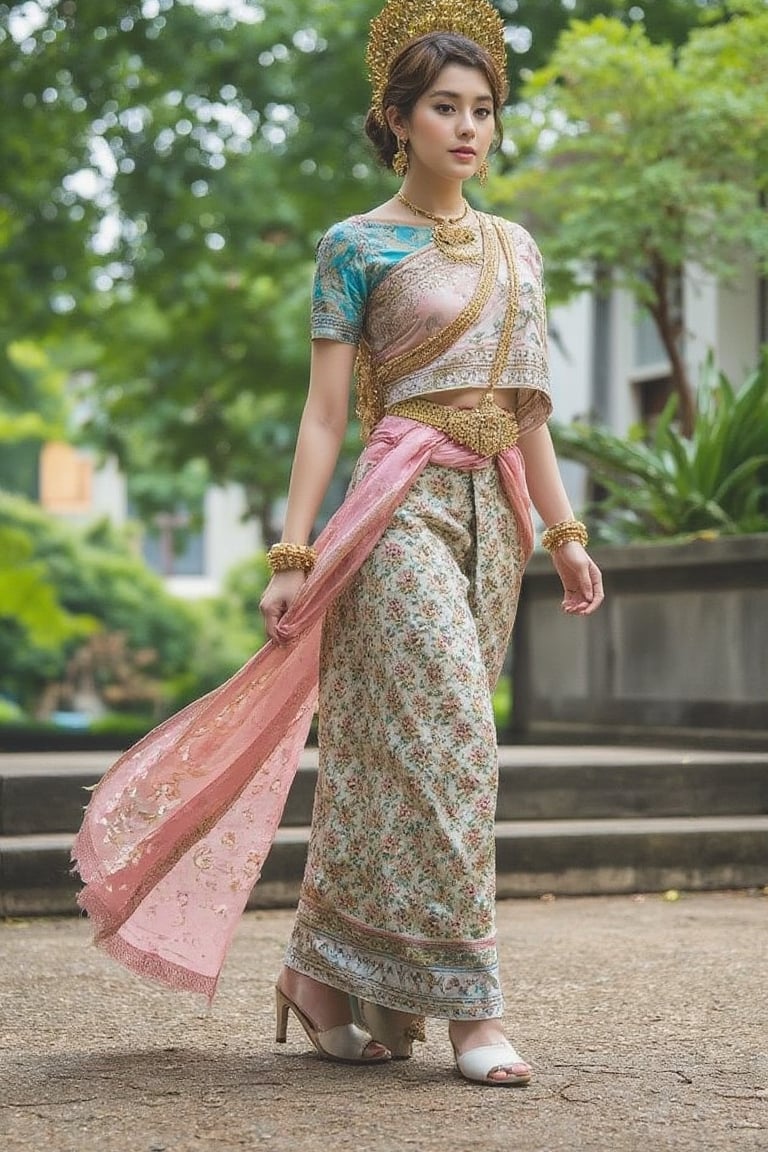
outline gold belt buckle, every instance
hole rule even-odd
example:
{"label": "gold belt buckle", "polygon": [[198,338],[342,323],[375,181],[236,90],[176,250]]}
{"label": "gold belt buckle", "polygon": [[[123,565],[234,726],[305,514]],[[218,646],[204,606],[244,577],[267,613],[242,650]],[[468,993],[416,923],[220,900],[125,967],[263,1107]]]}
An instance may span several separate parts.
{"label": "gold belt buckle", "polygon": [[515,417],[509,412],[497,405],[493,399],[492,395],[489,391],[475,408],[467,409],[446,408],[446,431],[450,437],[483,457],[496,456],[515,445],[518,438],[518,426]]}
{"label": "gold belt buckle", "polygon": [[484,458],[496,456],[517,444],[519,432],[517,421],[514,415],[496,404],[490,389],[475,408],[458,409],[417,398],[398,402],[389,409],[390,413],[418,421],[445,433],[453,440]]}

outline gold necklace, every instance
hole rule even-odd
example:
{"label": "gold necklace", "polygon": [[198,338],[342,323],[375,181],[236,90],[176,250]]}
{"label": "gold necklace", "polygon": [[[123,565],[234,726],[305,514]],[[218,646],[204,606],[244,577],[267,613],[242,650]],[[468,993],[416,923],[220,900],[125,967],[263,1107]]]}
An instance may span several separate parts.
{"label": "gold necklace", "polygon": [[434,222],[435,226],[432,231],[432,238],[439,251],[453,262],[479,263],[481,256],[475,249],[476,232],[468,226],[460,226],[469,211],[469,204],[463,200],[463,212],[457,217],[442,217],[420,208],[407,199],[401,190],[397,191],[396,196],[411,212]]}

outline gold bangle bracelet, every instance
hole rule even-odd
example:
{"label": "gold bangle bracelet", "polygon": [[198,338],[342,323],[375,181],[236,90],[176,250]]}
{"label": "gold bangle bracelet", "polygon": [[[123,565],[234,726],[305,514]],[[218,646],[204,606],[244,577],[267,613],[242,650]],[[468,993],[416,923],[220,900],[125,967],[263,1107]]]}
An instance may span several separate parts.
{"label": "gold bangle bracelet", "polygon": [[552,553],[564,544],[570,542],[577,542],[586,548],[588,541],[588,534],[586,526],[581,521],[569,520],[553,525],[544,532],[541,539],[542,546],[547,552]]}
{"label": "gold bangle bracelet", "polygon": [[272,573],[294,570],[300,570],[308,573],[312,571],[317,559],[317,552],[312,546],[281,542],[272,546],[267,553],[267,559]]}

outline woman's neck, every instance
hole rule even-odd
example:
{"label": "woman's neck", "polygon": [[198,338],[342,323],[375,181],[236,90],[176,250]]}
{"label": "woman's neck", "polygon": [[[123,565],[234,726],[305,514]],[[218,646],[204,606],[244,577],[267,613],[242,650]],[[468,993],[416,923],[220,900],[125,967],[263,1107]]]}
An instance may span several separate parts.
{"label": "woman's neck", "polygon": [[420,209],[441,217],[456,217],[464,211],[464,204],[461,181],[437,181],[433,178],[426,179],[415,172],[409,172],[406,176],[401,189],[404,196]]}

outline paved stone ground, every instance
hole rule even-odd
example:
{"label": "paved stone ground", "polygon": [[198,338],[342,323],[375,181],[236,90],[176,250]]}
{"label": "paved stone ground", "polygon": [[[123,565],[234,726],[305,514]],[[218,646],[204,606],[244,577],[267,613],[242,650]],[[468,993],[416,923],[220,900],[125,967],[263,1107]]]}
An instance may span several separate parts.
{"label": "paved stone ground", "polygon": [[0,1149],[4,1152],[223,1152],[242,1149],[320,1152],[374,1149],[384,1152],[548,1152],[561,1149],[595,1152],[747,1152],[768,1149],[768,900],[764,892],[691,895],[672,902],[658,896],[501,902],[498,916],[510,1035],[537,1071],[527,1089],[487,1089],[464,1082],[453,1073],[445,1025],[433,1020],[414,1060],[375,1068],[345,1068],[318,1060],[292,1018],[287,1047],[274,1045],[271,988],[291,922],[290,911],[251,913],[243,920],[211,1014],[198,1000],[140,982],[90,948],[88,926],[75,919],[0,922]]}

